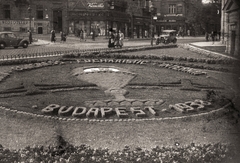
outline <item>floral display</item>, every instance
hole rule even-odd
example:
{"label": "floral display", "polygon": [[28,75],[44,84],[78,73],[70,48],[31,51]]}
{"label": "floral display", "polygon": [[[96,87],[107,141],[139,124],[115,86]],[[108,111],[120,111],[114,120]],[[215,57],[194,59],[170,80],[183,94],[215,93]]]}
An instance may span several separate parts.
{"label": "floral display", "polygon": [[111,151],[107,148],[102,148],[94,149],[87,145],[74,146],[64,141],[65,142],[57,146],[47,146],[49,147],[41,146],[27,147],[22,149],[16,150],[10,150],[1,146],[0,147],[0,162],[3,163],[27,163],[25,162],[32,163],[84,163],[195,163],[199,162],[210,163],[221,163],[225,162],[227,158],[231,155],[227,146],[219,143],[217,144],[192,144],[184,146],[179,146],[179,143],[175,142],[175,146],[165,147],[161,147],[157,146],[149,150],[140,148],[132,149],[128,146],[126,146],[121,150]]}

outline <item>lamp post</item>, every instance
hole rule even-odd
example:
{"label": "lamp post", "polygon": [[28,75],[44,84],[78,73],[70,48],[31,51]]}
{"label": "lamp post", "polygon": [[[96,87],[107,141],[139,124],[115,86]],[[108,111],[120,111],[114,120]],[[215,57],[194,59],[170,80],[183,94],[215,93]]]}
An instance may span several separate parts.
{"label": "lamp post", "polygon": [[151,46],[153,46],[153,41],[154,33],[154,29],[153,20],[157,20],[157,16],[153,16],[153,9],[154,9],[152,5],[150,6],[151,18],[151,29],[150,27],[151,31]]}
{"label": "lamp post", "polygon": [[[48,13],[46,13],[45,19],[46,17],[47,21],[47,35],[48,33],[49,24],[48,20],[49,16],[48,18]],[[46,12],[47,12],[47,8],[46,10],[45,8]]]}
{"label": "lamp post", "polygon": [[29,29],[31,32],[31,10],[32,10],[30,6],[30,4],[28,8],[29,18]]}

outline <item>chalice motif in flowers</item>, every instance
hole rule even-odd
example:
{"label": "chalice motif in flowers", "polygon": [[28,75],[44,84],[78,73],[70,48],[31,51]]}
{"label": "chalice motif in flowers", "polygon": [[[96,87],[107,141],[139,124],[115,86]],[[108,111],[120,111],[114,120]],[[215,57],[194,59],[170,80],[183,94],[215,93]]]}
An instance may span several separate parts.
{"label": "chalice motif in flowers", "polygon": [[[129,82],[137,76],[138,75],[122,68],[116,67],[80,67],[73,70],[72,74],[78,78],[78,79],[90,82],[95,84],[99,87],[105,90],[105,94],[114,96],[116,98],[111,100],[95,101],[86,101],[85,103],[86,105],[95,106],[99,106],[124,105],[139,105],[144,104],[147,100],[128,99],[124,97],[128,92],[127,90],[123,89]],[[152,100],[159,103],[156,104],[164,103],[163,102],[162,100],[161,100]]]}

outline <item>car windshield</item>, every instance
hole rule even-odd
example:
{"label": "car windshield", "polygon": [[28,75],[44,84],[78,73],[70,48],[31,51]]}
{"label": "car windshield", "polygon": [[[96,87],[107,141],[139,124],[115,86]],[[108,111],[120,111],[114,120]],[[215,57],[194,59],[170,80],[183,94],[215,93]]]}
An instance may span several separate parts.
{"label": "car windshield", "polygon": [[169,35],[169,32],[162,32],[162,35]]}

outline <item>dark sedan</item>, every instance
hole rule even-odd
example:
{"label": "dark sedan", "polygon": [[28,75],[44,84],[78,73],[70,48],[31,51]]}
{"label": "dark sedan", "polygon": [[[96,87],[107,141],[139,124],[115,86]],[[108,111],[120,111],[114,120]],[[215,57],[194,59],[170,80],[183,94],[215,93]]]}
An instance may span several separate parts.
{"label": "dark sedan", "polygon": [[27,48],[29,44],[29,41],[26,39],[17,37],[13,32],[0,32],[0,49],[4,49],[6,47],[12,47],[16,48],[20,47]]}

